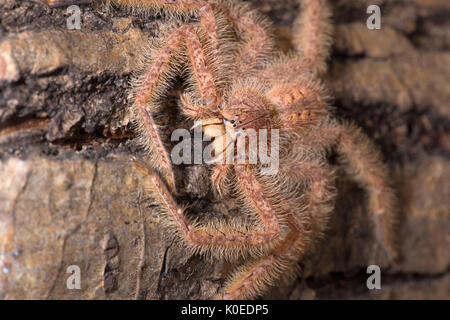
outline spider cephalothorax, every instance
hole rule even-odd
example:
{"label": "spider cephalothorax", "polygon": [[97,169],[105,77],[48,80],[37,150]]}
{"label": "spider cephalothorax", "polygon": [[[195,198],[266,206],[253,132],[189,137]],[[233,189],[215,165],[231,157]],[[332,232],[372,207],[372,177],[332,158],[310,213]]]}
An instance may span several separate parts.
{"label": "spider cephalothorax", "polygon": [[[298,263],[326,228],[335,195],[333,171],[328,163],[327,152],[332,149],[336,150],[358,182],[367,189],[370,212],[374,222],[376,238],[389,257],[395,256],[390,229],[394,219],[394,195],[387,182],[387,172],[372,142],[355,126],[336,120],[330,112],[328,96],[318,78],[325,70],[331,39],[330,11],[325,0],[302,0],[301,13],[294,27],[294,52],[286,56],[275,49],[271,40],[269,24],[248,6],[231,0],[113,0],[117,4],[144,10],[156,9],[177,14],[173,17],[194,17],[199,21],[182,19],[181,25],[164,32],[161,41],[151,44],[132,90],[133,109],[143,144],[151,155],[152,169],[135,161],[135,166],[146,176],[145,183],[160,204],[163,225],[189,250],[232,261],[245,257],[248,261],[233,274],[218,297],[227,299],[252,298],[262,293],[282,276],[294,274]],[[185,216],[183,206],[176,202],[175,177],[169,152],[164,145],[155,116],[163,110],[163,98],[174,78],[182,74],[187,81],[187,88],[181,98],[180,110],[191,120],[202,120],[201,125],[204,133],[211,136],[226,135],[231,132],[233,142],[241,132],[268,130],[271,137],[279,130],[279,141],[271,144],[278,147],[277,170],[267,174],[262,162],[218,163],[212,168],[211,181],[219,196],[229,196],[239,204],[240,214],[226,220],[213,222],[191,221]],[[227,144],[217,144],[218,152],[236,149]]]}

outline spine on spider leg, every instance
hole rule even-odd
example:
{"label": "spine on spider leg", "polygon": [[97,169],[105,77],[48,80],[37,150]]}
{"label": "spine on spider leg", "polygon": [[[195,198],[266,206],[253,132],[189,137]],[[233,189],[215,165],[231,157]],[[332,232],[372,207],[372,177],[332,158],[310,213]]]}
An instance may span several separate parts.
{"label": "spine on spider leg", "polygon": [[294,38],[293,40],[296,51],[309,61],[310,65],[319,73],[326,71],[326,62],[332,42],[332,37],[333,27],[331,21],[331,10],[326,0],[302,0],[301,13],[294,24]]}
{"label": "spine on spider leg", "polygon": [[340,136],[339,151],[348,163],[351,173],[355,176],[356,180],[366,188],[369,194],[369,206],[375,222],[377,240],[384,250],[390,260],[397,257],[397,240],[395,236],[395,229],[397,222],[396,197],[389,180],[388,170],[381,160],[381,154],[368,137],[357,127],[351,124],[345,124],[340,127]]}

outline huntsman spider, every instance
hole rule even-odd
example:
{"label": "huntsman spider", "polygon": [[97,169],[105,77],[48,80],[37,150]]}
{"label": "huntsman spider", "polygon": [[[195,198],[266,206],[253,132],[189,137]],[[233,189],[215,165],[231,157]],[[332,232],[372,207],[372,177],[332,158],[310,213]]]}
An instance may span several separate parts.
{"label": "huntsman spider", "polygon": [[[294,25],[293,53],[285,54],[276,49],[271,32],[271,26],[260,14],[241,2],[224,0],[112,0],[114,4],[135,10],[164,12],[179,20],[181,24],[164,33],[161,41],[151,44],[132,90],[133,110],[143,144],[151,154],[152,168],[134,160],[136,166],[158,203],[163,216],[163,225],[189,250],[232,262],[244,258],[246,262],[235,270],[216,297],[220,299],[248,299],[260,296],[282,276],[296,274],[298,263],[325,231],[335,195],[334,173],[326,157],[330,150],[335,150],[357,182],[365,188],[368,194],[368,207],[374,222],[376,239],[389,258],[396,256],[391,229],[395,219],[395,198],[388,182],[388,173],[375,146],[355,125],[337,120],[332,114],[329,96],[318,78],[326,72],[332,32],[331,11],[325,0],[303,0],[300,13]],[[202,120],[203,134],[218,138],[216,133],[256,131],[267,129],[269,138],[276,128],[279,133],[279,169],[276,174],[267,175],[262,173],[262,163],[217,163],[211,169],[211,182],[219,197],[228,197],[239,203],[241,210],[239,215],[222,221],[210,222],[192,221],[186,216],[184,207],[174,199],[177,193],[173,165],[154,115],[163,111],[162,100],[173,83],[173,79],[180,76],[187,82],[187,88],[181,96],[180,110],[190,120]],[[215,143],[220,152],[228,152],[231,147]],[[65,0],[49,0],[53,5]]]}

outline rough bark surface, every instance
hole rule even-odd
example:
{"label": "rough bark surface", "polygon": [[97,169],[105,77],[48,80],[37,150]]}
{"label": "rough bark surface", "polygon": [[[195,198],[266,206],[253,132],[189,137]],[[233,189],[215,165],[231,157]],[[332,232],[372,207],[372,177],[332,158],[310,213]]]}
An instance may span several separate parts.
{"label": "rough bark surface", "polygon": [[[37,3],[15,0],[2,0],[0,6],[0,73],[0,128],[0,298],[8,299],[193,299],[212,297],[223,282],[230,265],[186,253],[158,228],[158,209],[146,194],[129,160],[132,155],[145,157],[145,153],[134,143],[136,135],[131,126],[127,95],[128,80],[141,50],[164,24],[158,19],[130,14],[116,8],[82,6],[82,28],[78,31],[66,30],[66,8],[50,9]],[[400,216],[401,260],[389,266],[375,245],[363,191],[343,171],[339,171],[337,204],[326,236],[320,243],[318,250],[301,264],[303,271],[296,281],[283,281],[264,298],[297,299],[381,299],[450,298],[450,3],[446,0],[382,1],[334,0],[335,40],[327,82],[335,97],[336,114],[342,119],[354,119],[379,146],[392,172],[391,177],[400,198]],[[176,172],[182,192],[180,199],[207,215],[220,214],[233,206],[211,198],[207,169],[201,166],[188,166]],[[294,0],[251,1],[276,23],[280,47],[286,50],[290,48],[291,26],[299,4]],[[366,7],[376,3],[382,7],[382,29],[370,31],[366,27]],[[375,262],[382,267],[382,290],[368,291],[366,267]],[[68,266],[79,266],[81,273],[81,290],[67,289]],[[177,118],[175,101],[167,101],[167,113]]]}

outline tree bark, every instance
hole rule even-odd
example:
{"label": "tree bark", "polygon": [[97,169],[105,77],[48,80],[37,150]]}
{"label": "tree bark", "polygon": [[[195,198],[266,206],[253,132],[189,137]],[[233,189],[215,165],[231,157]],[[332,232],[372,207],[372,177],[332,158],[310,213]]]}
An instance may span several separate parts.
{"label": "tree bark", "polygon": [[[129,162],[132,155],[145,159],[146,153],[136,144],[127,94],[129,77],[142,51],[167,23],[155,18],[126,12],[122,9],[83,5],[81,30],[68,30],[66,8],[51,9],[38,3],[14,0],[4,0],[0,5],[0,296],[4,299],[189,299],[210,298],[221,287],[231,266],[186,252],[159,228],[158,210]],[[336,0],[332,2],[335,25],[335,42],[330,60],[330,70],[325,80],[335,99],[336,113],[339,118],[354,120],[379,145],[387,163],[400,200],[400,218],[401,260],[390,265],[376,247],[364,193],[342,169],[338,169],[338,197],[327,234],[308,258],[301,262],[302,274],[294,281],[283,280],[264,297],[286,299],[418,299],[450,299],[450,144],[450,4],[447,0],[363,1]],[[208,172],[204,166],[188,166],[176,172],[182,190],[178,198],[208,216],[225,214],[234,206],[211,197]],[[286,51],[291,48],[292,23],[298,11],[298,2],[294,0],[251,0],[275,22],[279,47]],[[382,267],[382,290],[368,290],[366,268],[374,262]],[[372,4],[380,5],[382,12],[382,29],[368,31],[366,8]],[[173,91],[164,111],[177,125],[182,120],[176,108],[177,91]],[[81,289],[70,289],[72,270],[70,266],[80,267]]]}

